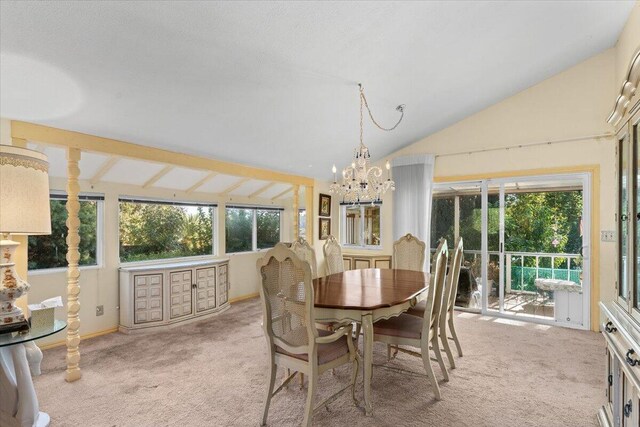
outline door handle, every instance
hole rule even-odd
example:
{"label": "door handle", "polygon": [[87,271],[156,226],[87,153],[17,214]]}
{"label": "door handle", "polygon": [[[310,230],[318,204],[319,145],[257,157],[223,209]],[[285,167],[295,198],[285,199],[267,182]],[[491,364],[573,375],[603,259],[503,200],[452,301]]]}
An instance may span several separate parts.
{"label": "door handle", "polygon": [[609,333],[613,333],[617,331],[617,328],[614,326],[613,325],[611,321],[608,321],[605,326],[605,331]]}
{"label": "door handle", "polygon": [[626,418],[630,417],[632,410],[632,400],[629,400],[627,404],[624,405],[624,414]]}
{"label": "door handle", "polygon": [[640,360],[636,359],[633,359],[632,357],[635,353],[636,352],[632,349],[629,349],[627,353],[626,354],[626,362],[631,366],[633,366],[640,365]]}

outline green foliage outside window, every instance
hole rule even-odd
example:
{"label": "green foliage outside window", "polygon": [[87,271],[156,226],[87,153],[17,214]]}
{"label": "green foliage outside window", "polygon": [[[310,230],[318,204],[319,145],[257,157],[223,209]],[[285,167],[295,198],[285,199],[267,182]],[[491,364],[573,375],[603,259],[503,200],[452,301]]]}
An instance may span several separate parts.
{"label": "green foliage outside window", "polygon": [[[258,249],[264,249],[274,247],[280,240],[280,211],[272,209],[262,209],[250,207],[245,208],[237,207],[227,207],[225,215],[225,227],[226,253],[246,252]],[[253,248],[253,233],[256,232],[256,241],[257,247]],[[256,229],[254,231],[254,214],[255,220]]]}
{"label": "green foliage outside window", "polygon": [[120,261],[125,262],[173,258],[204,255],[211,255],[213,251],[213,233],[212,229],[213,207],[207,206],[173,205],[149,202],[120,201]]}
{"label": "green foliage outside window", "polygon": [[257,248],[260,249],[273,248],[280,240],[280,212],[275,210],[262,210],[258,209],[256,212],[257,216],[256,220],[257,224]]}
{"label": "green foliage outside window", "polygon": [[250,251],[252,250],[253,216],[254,209],[232,208],[226,208],[225,221],[225,229],[226,253],[232,253]]}
{"label": "green foliage outside window", "polygon": [[[67,221],[66,200],[60,199],[50,199],[52,232],[50,235],[34,236],[28,236],[28,266],[29,270],[56,268],[62,268],[67,266],[66,256],[68,247],[66,242],[67,232],[66,219]],[[79,213],[80,223],[79,233],[80,237],[79,251],[80,255],[79,266],[97,265],[97,201],[81,200]]]}

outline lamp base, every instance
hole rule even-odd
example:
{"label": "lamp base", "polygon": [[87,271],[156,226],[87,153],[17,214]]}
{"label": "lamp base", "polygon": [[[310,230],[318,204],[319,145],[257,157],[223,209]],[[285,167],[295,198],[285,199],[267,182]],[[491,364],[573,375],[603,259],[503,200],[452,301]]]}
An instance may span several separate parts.
{"label": "lamp base", "polygon": [[25,320],[7,324],[0,324],[0,334],[15,332],[28,332],[30,329],[29,323]]}
{"label": "lamp base", "polygon": [[25,320],[25,316],[20,308],[15,305],[15,301],[28,292],[29,287],[28,283],[21,279],[18,275],[15,269],[14,257],[16,249],[19,243],[8,239],[5,235],[0,241],[0,332],[6,332],[18,330],[23,330],[25,324],[28,331],[28,324]]}

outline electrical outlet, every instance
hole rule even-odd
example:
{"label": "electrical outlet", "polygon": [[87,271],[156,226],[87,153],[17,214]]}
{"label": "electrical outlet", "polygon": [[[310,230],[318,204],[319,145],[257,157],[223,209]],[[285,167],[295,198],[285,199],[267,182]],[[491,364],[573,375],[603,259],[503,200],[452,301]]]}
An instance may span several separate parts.
{"label": "electrical outlet", "polygon": [[102,305],[100,305],[96,307],[96,316],[102,316],[104,313],[104,306]]}
{"label": "electrical outlet", "polygon": [[606,242],[615,242],[616,240],[615,236],[615,232],[610,230],[601,230],[601,241]]}

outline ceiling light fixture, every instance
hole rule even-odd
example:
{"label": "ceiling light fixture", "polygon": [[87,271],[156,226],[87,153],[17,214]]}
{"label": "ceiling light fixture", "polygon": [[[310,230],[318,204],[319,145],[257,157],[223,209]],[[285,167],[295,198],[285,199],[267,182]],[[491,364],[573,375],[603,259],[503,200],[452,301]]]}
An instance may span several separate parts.
{"label": "ceiling light fixture", "polygon": [[373,204],[381,201],[381,197],[389,190],[395,190],[395,184],[390,175],[390,162],[386,162],[387,180],[381,178],[383,173],[381,168],[377,166],[369,167],[370,153],[363,141],[363,113],[365,106],[374,125],[383,131],[392,131],[400,124],[404,115],[404,104],[400,105],[395,109],[402,114],[396,124],[390,128],[385,128],[379,125],[374,118],[367,102],[362,84],[358,84],[360,95],[360,146],[354,150],[354,156],[350,166],[343,169],[342,174],[342,183],[337,183],[337,170],[334,163],[333,167],[334,181],[330,188],[330,192],[342,196],[344,203],[358,204],[365,203]]}

